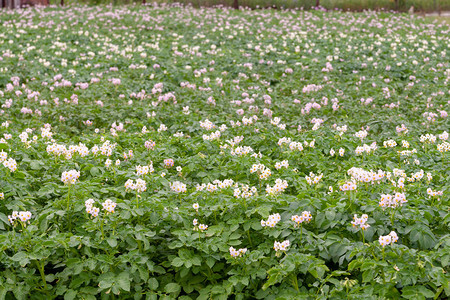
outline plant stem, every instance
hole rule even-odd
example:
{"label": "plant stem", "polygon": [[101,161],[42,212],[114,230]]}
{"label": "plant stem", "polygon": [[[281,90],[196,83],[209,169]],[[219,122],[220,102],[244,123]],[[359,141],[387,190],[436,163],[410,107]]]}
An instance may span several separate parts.
{"label": "plant stem", "polygon": [[138,246],[139,252],[142,253],[142,248],[141,241],[136,239]]}
{"label": "plant stem", "polygon": [[44,267],[41,263],[40,261],[36,260],[35,262],[39,271],[43,282],[44,288],[46,291],[47,289],[47,285],[45,277]]}
{"label": "plant stem", "polygon": [[139,208],[139,203],[138,194],[136,191],[136,207]]}
{"label": "plant stem", "polygon": [[250,230],[245,231],[247,232],[247,234],[250,246],[252,247],[252,242],[251,237],[249,231]]}
{"label": "plant stem", "polygon": [[70,198],[70,194],[71,186],[69,183],[68,187],[67,202],[67,208],[68,220],[69,228],[69,232],[71,232],[71,212],[70,205],[71,207]]}
{"label": "plant stem", "polygon": [[300,225],[301,229],[300,238],[300,243],[302,240],[302,235],[303,231],[302,222]]}
{"label": "plant stem", "polygon": [[291,274],[292,279],[294,288],[295,288],[298,293],[299,291],[298,280],[296,274]]}
{"label": "plant stem", "polygon": [[70,183],[68,186],[67,202],[67,209],[69,212],[70,206]]}
{"label": "plant stem", "polygon": [[395,210],[393,207],[391,210],[391,225],[394,226],[394,222]]}
{"label": "plant stem", "polygon": [[104,237],[104,232],[103,225],[104,221],[103,223],[104,219],[104,214],[101,219],[101,221],[100,225],[102,238],[101,238],[103,241]]}

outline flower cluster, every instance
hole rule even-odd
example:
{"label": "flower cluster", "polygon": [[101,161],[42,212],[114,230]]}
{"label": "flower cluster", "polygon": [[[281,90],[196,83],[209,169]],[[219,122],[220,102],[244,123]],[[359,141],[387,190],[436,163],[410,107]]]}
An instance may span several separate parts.
{"label": "flower cluster", "polygon": [[396,126],[396,132],[399,134],[404,134],[408,133],[408,130],[406,126],[404,125],[406,124],[401,124],[401,126]]}
{"label": "flower cluster", "polygon": [[259,176],[260,179],[266,179],[271,175],[271,171],[268,167],[267,169],[263,164],[253,164],[252,168],[250,169],[250,173],[254,173],[256,172]]}
{"label": "flower cluster", "polygon": [[288,184],[286,180],[278,179],[275,180],[275,185],[272,187],[269,185],[266,186],[266,191],[267,195],[273,196],[277,196],[285,191],[285,190],[288,186]]}
{"label": "flower cluster", "polygon": [[106,201],[102,203],[103,210],[104,210],[109,213],[114,213],[114,210],[117,204],[111,200],[110,199],[106,199],[108,200],[104,200]]}
{"label": "flower cluster", "polygon": [[368,132],[366,130],[362,130],[357,132],[353,135],[356,137],[360,138],[362,141],[366,136],[367,138]]}
{"label": "flower cluster", "polygon": [[216,127],[212,122],[207,119],[206,120],[202,122],[203,121],[199,121],[200,125],[200,127],[206,130],[210,130]]}
{"label": "flower cluster", "polygon": [[176,182],[170,183],[170,187],[172,191],[179,194],[179,193],[183,193],[187,191],[186,186],[187,185],[183,183],[178,181],[174,181]]}
{"label": "flower cluster", "polygon": [[357,189],[357,187],[356,182],[352,181],[349,181],[343,184],[343,185],[339,187],[340,189],[340,191],[352,191]]}
{"label": "flower cluster", "polygon": [[269,215],[267,221],[261,220],[261,226],[264,227],[268,227],[273,228],[281,219],[281,217],[279,213],[277,213],[275,214]]}
{"label": "flower cluster", "polygon": [[290,241],[288,240],[286,240],[282,242],[275,241],[274,244],[273,249],[277,252],[277,256],[279,251],[287,251],[290,245]]}
{"label": "flower cluster", "polygon": [[419,170],[421,171],[411,174],[411,176],[407,178],[408,182],[412,182],[419,181],[423,178],[425,173],[424,172],[423,170]]}
{"label": "flower cluster", "polygon": [[27,211],[23,211],[17,212],[18,211],[13,211],[11,215],[8,216],[8,218],[9,222],[13,225],[15,225],[16,220],[18,220],[23,223],[21,224],[24,226],[26,226],[27,221],[29,221],[30,220],[32,216],[31,212]]}
{"label": "flower cluster", "polygon": [[386,174],[384,171],[380,170],[376,171],[378,172],[371,171],[373,170],[367,171],[361,168],[353,167],[347,171],[347,174],[351,176],[354,181],[358,182],[369,183],[373,184],[378,183],[384,178],[385,178]]}
{"label": "flower cluster", "polygon": [[423,143],[427,143],[432,144],[436,142],[436,136],[432,134],[427,134],[425,135],[421,135],[419,140]]}
{"label": "flower cluster", "polygon": [[383,208],[383,209],[390,208],[395,208],[402,205],[407,202],[406,197],[404,193],[395,193],[395,195],[393,196],[389,194],[383,194],[381,195],[381,199],[379,202],[379,206]]}
{"label": "flower cluster", "polygon": [[377,148],[376,144],[375,142],[370,145],[365,144],[362,146],[360,146],[356,147],[355,151],[356,155],[360,155],[364,153],[370,154],[370,153],[375,151]]}
{"label": "flower cluster", "polygon": [[391,231],[388,235],[384,236],[380,236],[379,238],[379,242],[382,247],[384,247],[387,245],[392,245],[396,242],[398,241],[398,237],[396,233],[397,232]]}
{"label": "flower cluster", "polygon": [[218,130],[214,132],[213,132],[210,134],[209,135],[205,134],[202,137],[204,141],[209,140],[207,141],[218,140],[221,136],[221,132],[222,131]]}
{"label": "flower cluster", "polygon": [[443,195],[443,191],[434,191],[430,188],[427,189],[427,194],[431,197],[438,197]]}
{"label": "flower cluster", "polygon": [[61,180],[64,184],[71,185],[75,184],[77,180],[78,180],[80,176],[80,172],[76,170],[69,170],[71,171],[66,171],[62,173]]}
{"label": "flower cluster", "polygon": [[387,147],[391,148],[395,147],[397,145],[396,141],[395,141],[391,139],[392,140],[385,141],[384,140],[383,145],[385,148],[389,148]]}
{"label": "flower cluster", "polygon": [[194,231],[198,231],[199,230],[203,232],[204,231],[208,229],[208,225],[203,224],[199,224],[197,219],[194,219],[193,222],[194,227],[193,229]]}
{"label": "flower cluster", "polygon": [[234,258],[243,256],[247,251],[247,248],[242,248],[238,250],[234,249],[236,248],[230,247],[229,250],[231,257],[233,257]]}
{"label": "flower cluster", "polygon": [[212,193],[218,190],[218,186],[212,183],[207,183],[209,184],[205,184],[197,185],[197,190],[199,191],[203,191],[205,188],[208,192]]}
{"label": "flower cluster", "polygon": [[406,150],[398,151],[396,152],[402,156],[411,156],[413,154],[417,153],[417,150],[415,149],[411,149],[413,150]]}
{"label": "flower cluster", "polygon": [[245,156],[255,151],[250,147],[248,146],[238,146],[238,147],[230,149],[230,154],[233,156]]}
{"label": "flower cluster", "polygon": [[302,215],[298,216],[299,215],[293,215],[291,218],[292,221],[295,222],[295,227],[296,227],[305,222],[305,223],[309,223],[312,219],[312,215],[311,215],[310,211],[304,211],[303,210]]}
{"label": "flower cluster", "polygon": [[125,187],[127,191],[130,190],[136,191],[137,193],[141,193],[146,191],[147,189],[146,182],[143,180],[139,178],[138,178],[135,183],[133,180],[129,179],[125,182]]}
{"label": "flower cluster", "polygon": [[10,158],[8,159],[3,161],[2,163],[4,167],[8,168],[10,172],[13,172],[17,170],[17,163],[14,159]]}
{"label": "flower cluster", "polygon": [[280,162],[277,162],[275,165],[275,169],[279,170],[280,169],[283,167],[287,169],[289,167],[289,163],[288,160],[284,160]]}
{"label": "flower cluster", "polygon": [[353,227],[357,227],[358,226],[362,229],[364,230],[370,227],[370,225],[366,223],[368,219],[368,215],[366,214],[364,214],[360,217],[362,218],[358,218],[357,214],[354,214],[353,220],[351,223]]}
{"label": "flower cluster", "polygon": [[256,194],[257,192],[257,191],[256,187],[251,187],[251,188],[247,185],[241,185],[241,187],[239,188],[235,188],[234,191],[234,197],[238,198],[249,198]]}
{"label": "flower cluster", "polygon": [[139,176],[144,176],[148,174],[149,172],[152,173],[154,172],[154,169],[152,163],[149,164],[151,165],[145,166],[139,166],[141,165],[136,166],[136,174]]}
{"label": "flower cluster", "polygon": [[316,184],[322,179],[323,175],[322,173],[318,174],[317,175],[312,172],[310,172],[309,176],[307,176],[305,177],[309,185]]}
{"label": "flower cluster", "polygon": [[0,163],[4,162],[7,158],[8,154],[7,156],[7,153],[2,150],[1,149],[0,156]]}
{"label": "flower cluster", "polygon": [[285,144],[290,144],[292,140],[290,139],[292,138],[283,137],[278,140],[277,144],[281,147]]}
{"label": "flower cluster", "polygon": [[298,151],[302,151],[304,150],[303,146],[301,142],[293,142],[289,143],[289,149],[293,151],[297,150]]}
{"label": "flower cluster", "polygon": [[86,212],[92,216],[93,217],[97,217],[99,213],[100,209],[94,206],[95,200],[93,199],[89,199],[85,201],[85,204]]}
{"label": "flower cluster", "polygon": [[154,141],[150,140],[146,141],[145,141],[144,145],[146,149],[150,150],[154,150],[154,149],[156,145],[156,143]]}
{"label": "flower cluster", "polygon": [[339,132],[339,136],[341,136],[348,130],[348,126],[346,125],[341,126],[337,126],[337,124],[334,124],[333,127]]}
{"label": "flower cluster", "polygon": [[174,166],[174,160],[172,159],[165,159],[164,161],[164,165],[166,168],[170,168]]}
{"label": "flower cluster", "polygon": [[116,146],[116,144],[112,144],[109,140],[106,140],[100,147],[96,145],[91,149],[91,152],[95,155],[97,155],[99,153],[102,155],[107,156],[111,156]]}
{"label": "flower cluster", "polygon": [[447,152],[449,152],[450,150],[450,143],[445,141],[442,143],[437,145],[437,150],[442,153]]}

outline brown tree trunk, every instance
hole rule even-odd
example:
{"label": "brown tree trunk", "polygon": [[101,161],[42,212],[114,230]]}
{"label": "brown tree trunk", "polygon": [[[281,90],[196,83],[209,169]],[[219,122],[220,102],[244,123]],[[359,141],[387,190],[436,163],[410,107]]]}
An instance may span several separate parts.
{"label": "brown tree trunk", "polygon": [[239,9],[239,5],[238,0],[234,0],[233,4],[233,8],[235,9]]}
{"label": "brown tree trunk", "polygon": [[61,6],[64,6],[64,0],[61,0]]}
{"label": "brown tree trunk", "polygon": [[319,7],[320,5],[320,0],[316,0],[316,7]]}
{"label": "brown tree trunk", "polygon": [[145,5],[146,4],[146,0],[142,0],[142,4]]}

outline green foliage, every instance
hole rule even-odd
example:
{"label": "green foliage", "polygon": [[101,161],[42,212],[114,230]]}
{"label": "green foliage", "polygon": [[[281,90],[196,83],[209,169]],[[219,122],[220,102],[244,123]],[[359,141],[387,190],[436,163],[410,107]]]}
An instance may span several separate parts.
{"label": "green foliage", "polygon": [[[0,299],[401,299],[447,299],[450,295],[449,274],[450,246],[448,198],[450,174],[448,146],[444,131],[448,131],[449,27],[406,15],[371,11],[357,14],[315,11],[201,9],[155,6],[99,7],[80,6],[0,12],[0,135]],[[383,207],[382,199],[388,194],[397,197],[396,207]],[[380,238],[394,232],[399,236],[383,246]],[[366,230],[351,223],[366,214]],[[146,189],[136,190],[137,180],[144,180]],[[63,177],[74,169],[80,176]],[[340,190],[354,183],[357,190]]]}

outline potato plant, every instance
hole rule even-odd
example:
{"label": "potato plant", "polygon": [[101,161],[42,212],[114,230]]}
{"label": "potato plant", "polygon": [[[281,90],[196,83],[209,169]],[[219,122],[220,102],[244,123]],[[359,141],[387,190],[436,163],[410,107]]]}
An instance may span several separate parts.
{"label": "potato plant", "polygon": [[404,299],[447,299],[450,295],[449,168],[449,26],[409,15],[370,11],[359,13],[289,10],[239,10],[159,5],[139,6],[76,6],[0,11],[0,294],[0,299]]}

